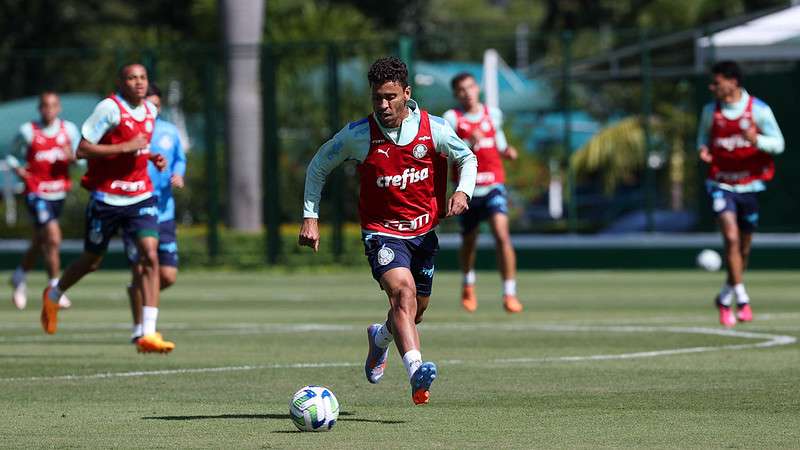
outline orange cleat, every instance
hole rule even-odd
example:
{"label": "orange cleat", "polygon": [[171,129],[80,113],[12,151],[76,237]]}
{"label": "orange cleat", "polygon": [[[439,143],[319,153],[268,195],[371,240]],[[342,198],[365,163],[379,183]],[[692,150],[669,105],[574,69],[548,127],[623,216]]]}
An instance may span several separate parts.
{"label": "orange cleat", "polygon": [[469,285],[463,286],[462,293],[461,304],[464,310],[471,313],[476,311],[477,307],[477,299],[474,290],[474,286]]}
{"label": "orange cleat", "polygon": [[519,301],[516,296],[512,295],[504,295],[503,300],[504,309],[509,313],[519,313],[523,311],[523,305]]}
{"label": "orange cleat", "polygon": [[152,334],[141,336],[136,342],[137,352],[142,353],[168,353],[175,349],[175,344],[169,341],[165,341],[160,333],[157,332]]}
{"label": "orange cleat", "polygon": [[52,288],[48,286],[43,293],[43,298],[42,309],[40,319],[42,327],[47,334],[55,334],[57,329],[57,316],[59,309],[58,303],[50,300],[49,293]]}

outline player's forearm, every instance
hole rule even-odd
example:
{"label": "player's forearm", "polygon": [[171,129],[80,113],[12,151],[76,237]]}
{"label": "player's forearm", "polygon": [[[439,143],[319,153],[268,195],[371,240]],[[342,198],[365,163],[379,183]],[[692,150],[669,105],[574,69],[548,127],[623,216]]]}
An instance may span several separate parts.
{"label": "player's forearm", "polygon": [[760,134],[757,138],[757,143],[756,145],[758,149],[764,152],[772,154],[781,154],[785,148],[785,144],[784,140],[782,136],[771,136]]}
{"label": "player's forearm", "polygon": [[93,158],[109,156],[125,153],[127,151],[127,147],[125,143],[117,144],[93,144],[85,139],[84,138],[78,146],[77,155],[78,158],[84,158],[88,159]]}
{"label": "player's forearm", "polygon": [[476,182],[477,172],[477,159],[473,153],[464,157],[457,161],[459,173],[459,182],[456,191],[460,191],[466,194],[470,198],[472,198]]}
{"label": "player's forearm", "polygon": [[319,205],[323,188],[330,170],[326,165],[322,163],[320,156],[323,153],[319,151],[307,168],[304,191],[303,208],[303,218],[319,218]]}

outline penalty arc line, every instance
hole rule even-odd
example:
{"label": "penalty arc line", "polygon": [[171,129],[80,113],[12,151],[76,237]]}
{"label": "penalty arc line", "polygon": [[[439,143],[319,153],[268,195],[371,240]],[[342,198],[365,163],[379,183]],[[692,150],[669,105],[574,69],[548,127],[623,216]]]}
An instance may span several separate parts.
{"label": "penalty arc line", "polygon": [[[506,364],[511,365],[556,362],[575,362],[620,360],[732,350],[759,349],[794,344],[798,339],[792,336],[731,330],[725,330],[695,327],[604,326],[543,325],[528,328],[544,331],[586,331],[635,333],[644,332],[665,332],[669,333],[710,335],[764,340],[758,343],[695,347],[615,354],[584,355],[536,358],[502,358],[485,361],[461,360],[454,359],[440,361],[446,365],[463,365]],[[79,380],[125,378],[151,376],[233,372],[278,369],[330,368],[358,367],[361,363],[347,362],[323,362],[319,363],[299,363],[227,366],[214,367],[154,370],[149,371],[108,372],[80,375],[81,374],[53,376],[0,378],[0,382],[70,381]]]}

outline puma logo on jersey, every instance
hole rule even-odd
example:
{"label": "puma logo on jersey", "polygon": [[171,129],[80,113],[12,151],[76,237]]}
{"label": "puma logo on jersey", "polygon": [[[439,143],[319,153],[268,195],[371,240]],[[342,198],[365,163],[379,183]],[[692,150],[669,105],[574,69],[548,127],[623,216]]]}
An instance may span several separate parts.
{"label": "puma logo on jersey", "polygon": [[134,129],[134,125],[132,121],[130,120],[125,120],[123,124],[132,130]]}
{"label": "puma logo on jersey", "polygon": [[398,187],[402,190],[405,190],[409,184],[416,183],[425,180],[429,177],[429,168],[426,167],[418,171],[415,168],[405,169],[402,175],[386,176],[379,176],[376,180],[377,186],[381,188],[388,188],[391,186]]}
{"label": "puma logo on jersey", "polygon": [[387,149],[377,149],[376,152],[379,153],[384,154],[388,159],[389,157],[389,150]]}
{"label": "puma logo on jersey", "polygon": [[431,136],[421,136],[417,139],[420,141],[427,141],[432,139]]}

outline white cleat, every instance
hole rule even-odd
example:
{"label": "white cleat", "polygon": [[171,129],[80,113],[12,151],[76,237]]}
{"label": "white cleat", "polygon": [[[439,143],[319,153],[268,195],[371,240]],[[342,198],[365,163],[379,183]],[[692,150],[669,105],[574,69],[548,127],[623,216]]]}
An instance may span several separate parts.
{"label": "white cleat", "polygon": [[71,301],[68,299],[66,295],[62,294],[62,295],[59,300],[58,304],[60,309],[69,309],[72,305]]}
{"label": "white cleat", "polygon": [[18,310],[24,310],[26,306],[27,302],[26,283],[22,282],[14,286],[12,297],[12,301]]}

